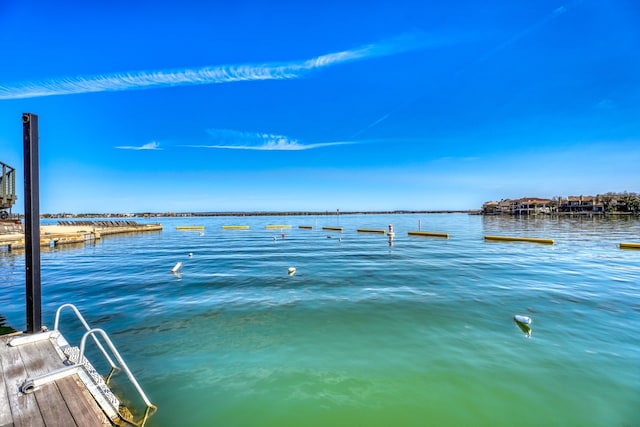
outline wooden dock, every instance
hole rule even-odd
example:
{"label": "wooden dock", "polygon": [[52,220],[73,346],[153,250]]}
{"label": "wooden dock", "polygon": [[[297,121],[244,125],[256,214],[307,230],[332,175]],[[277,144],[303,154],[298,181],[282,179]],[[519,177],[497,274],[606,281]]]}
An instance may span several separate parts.
{"label": "wooden dock", "polygon": [[110,418],[105,414],[85,383],[78,374],[69,375],[41,385],[31,392],[23,392],[22,386],[26,379],[40,376],[67,366],[56,345],[51,339],[43,339],[15,346],[9,345],[12,339],[28,336],[22,334],[17,336],[0,336],[0,426],[77,426],[81,427],[112,426]]}
{"label": "wooden dock", "polygon": [[[162,231],[163,227],[159,224],[141,224],[131,221],[83,221],[67,222],[61,221],[61,224],[55,225],[42,225],[40,228],[40,247],[52,247],[64,245],[79,244],[98,241],[105,236],[119,234],[125,234]],[[25,236],[21,229],[10,232],[0,232],[0,246],[5,246],[10,250],[25,249]]]}

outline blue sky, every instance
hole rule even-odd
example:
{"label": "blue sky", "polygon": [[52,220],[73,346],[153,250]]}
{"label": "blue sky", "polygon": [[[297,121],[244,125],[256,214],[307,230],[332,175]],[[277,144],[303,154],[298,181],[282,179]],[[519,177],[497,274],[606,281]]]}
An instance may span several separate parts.
{"label": "blue sky", "polygon": [[[424,210],[479,208],[485,201],[505,198],[566,196],[614,191],[640,192],[640,5],[634,1],[459,1],[197,2],[93,2],[4,0],[0,4],[0,160],[22,170],[22,112],[39,115],[41,212],[247,211]],[[15,211],[23,212],[22,185]]]}

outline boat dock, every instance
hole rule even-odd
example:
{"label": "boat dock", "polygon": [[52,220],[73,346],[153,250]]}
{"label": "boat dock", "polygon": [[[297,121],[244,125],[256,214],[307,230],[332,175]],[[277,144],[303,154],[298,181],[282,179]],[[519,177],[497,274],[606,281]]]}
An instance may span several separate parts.
{"label": "boat dock", "polygon": [[[142,427],[157,408],[149,400],[105,331],[99,328],[91,328],[74,304],[64,304],[57,309],[53,329],[49,330],[42,325],[42,299],[40,247],[45,244],[53,246],[59,243],[81,243],[91,236],[94,240],[105,234],[161,230],[161,225],[141,225],[131,221],[85,221],[61,222],[52,226],[41,226],[39,219],[38,148],[38,117],[30,112],[22,115],[25,168],[24,175],[25,223],[15,220],[1,221],[0,226],[0,246],[8,246],[9,250],[19,248],[25,250],[25,274],[26,328],[24,332],[0,336],[0,427],[35,426],[79,426],[93,427],[129,424]],[[146,406],[143,416],[139,422],[133,421],[133,414],[111,391],[108,384],[113,374],[119,371],[124,372]],[[70,345],[59,331],[60,314],[63,309],[71,309],[86,331],[78,347]],[[111,368],[106,378],[97,371],[85,356],[86,341],[91,338]]]}
{"label": "boat dock", "polygon": [[[149,400],[113,343],[104,330],[90,327],[82,315],[73,304],[64,304],[57,308],[53,330],[43,327],[41,332],[29,333],[16,333],[0,336],[0,426],[70,426],[88,427],[121,425],[125,424],[142,427],[157,409]],[[144,413],[139,420],[135,420],[131,410],[122,404],[109,387],[109,382],[113,375],[122,370],[146,406]],[[71,346],[59,330],[62,310],[71,310],[86,330],[78,346]],[[103,355],[111,370],[106,376],[98,372],[85,356],[85,347],[90,338]]]}
{"label": "boat dock", "polygon": [[29,393],[22,388],[27,378],[39,376],[65,367],[65,363],[51,340],[43,339],[16,345],[16,341],[28,336],[24,334],[0,337],[0,426],[112,426],[113,424],[100,407],[78,374],[70,375],[50,382]]}
{"label": "boat dock", "polygon": [[[163,227],[159,224],[140,224],[134,221],[61,221],[56,225],[41,225],[40,230],[40,247],[51,247],[68,244],[75,244],[89,242],[93,242],[109,235],[129,233],[138,233],[156,231],[162,231]],[[0,247],[5,246],[10,250],[25,249],[25,236],[21,224],[16,224],[9,228],[0,229]]]}

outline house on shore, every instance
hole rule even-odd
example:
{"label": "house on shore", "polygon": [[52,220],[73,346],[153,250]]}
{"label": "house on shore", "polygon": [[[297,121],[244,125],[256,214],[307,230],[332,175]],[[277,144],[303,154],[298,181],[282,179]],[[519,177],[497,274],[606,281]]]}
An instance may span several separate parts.
{"label": "house on shore", "polygon": [[604,195],[590,196],[578,196],[558,197],[551,199],[528,197],[517,199],[505,199],[498,201],[491,201],[483,204],[481,212],[488,215],[523,215],[556,214],[580,215],[585,214],[626,214],[637,213],[640,202],[640,197],[633,193],[618,194],[614,193],[608,193]]}
{"label": "house on shore", "polygon": [[570,196],[562,200],[563,202],[558,205],[558,212],[565,213],[588,213],[603,214],[605,211],[603,202],[598,199],[598,197],[590,196]]}
{"label": "house on shore", "polygon": [[487,202],[483,204],[482,211],[483,214],[498,215],[502,215],[506,214],[513,215],[525,215],[548,214],[552,213],[552,208],[553,204],[551,199],[546,199],[530,197],[518,199],[504,199],[498,202],[496,201]]}

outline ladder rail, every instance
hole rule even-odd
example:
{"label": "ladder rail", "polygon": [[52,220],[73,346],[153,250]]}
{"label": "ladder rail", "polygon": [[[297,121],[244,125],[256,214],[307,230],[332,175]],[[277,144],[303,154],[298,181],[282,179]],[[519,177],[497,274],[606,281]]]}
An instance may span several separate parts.
{"label": "ladder rail", "polygon": [[[78,365],[83,364],[85,360],[84,354],[88,337],[91,337],[113,370],[123,370],[136,390],[146,406],[145,412],[141,421],[135,425],[144,426],[149,417],[157,411],[157,406],[150,402],[146,394],[111,340],[105,331],[99,328],[91,328],[75,305],[68,303],[62,305],[57,309],[54,322],[54,333],[59,334],[60,314],[63,309],[70,308],[74,313],[85,329],[85,331],[80,341],[79,354],[77,362]],[[98,338],[100,336],[118,362],[119,366],[115,364]]]}
{"label": "ladder rail", "polygon": [[125,373],[148,408],[152,408],[156,409],[156,406],[151,403],[141,387],[123,359],[117,350],[115,346],[105,331],[99,328],[94,328],[86,331],[81,340],[80,347],[80,353],[79,360],[83,360],[86,341],[89,336],[95,337],[95,334],[99,334],[105,342],[113,354],[120,364],[121,368]]}
{"label": "ladder rail", "polygon": [[[67,303],[60,306],[56,311],[54,323],[54,331],[59,332],[59,323],[60,315],[61,311],[65,308],[71,308],[77,318],[82,324],[86,331],[92,330],[91,328],[75,305]],[[115,364],[99,341],[96,336],[91,336],[99,349],[100,350],[112,369],[119,369],[119,367]]]}

